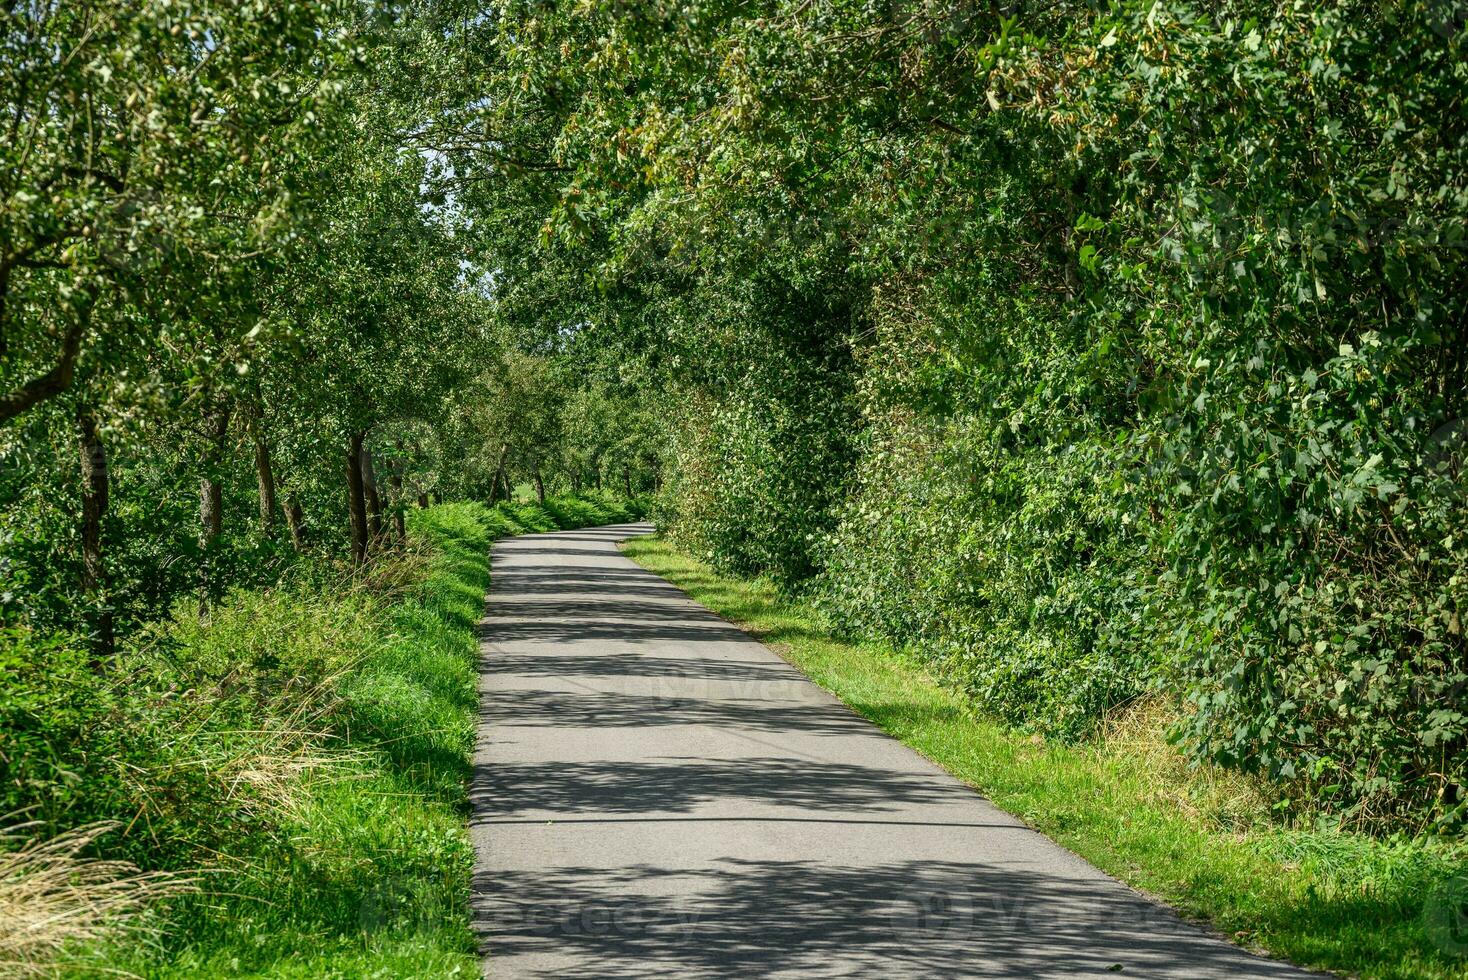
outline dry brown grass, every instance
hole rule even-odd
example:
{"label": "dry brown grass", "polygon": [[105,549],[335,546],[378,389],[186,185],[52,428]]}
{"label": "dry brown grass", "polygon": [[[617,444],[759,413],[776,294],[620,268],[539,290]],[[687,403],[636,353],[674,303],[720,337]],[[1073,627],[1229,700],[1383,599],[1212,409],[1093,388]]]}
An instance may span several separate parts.
{"label": "dry brown grass", "polygon": [[353,778],[360,776],[359,752],[313,750],[308,733],[302,733],[296,744],[272,741],[241,754],[223,760],[213,775],[227,787],[227,797],[235,808],[245,812],[273,811],[281,815],[298,813],[310,784]]}
{"label": "dry brown grass", "polygon": [[[248,813],[272,811],[279,815],[296,813],[307,792],[307,783],[352,778],[359,773],[362,753],[335,745],[338,737],[330,731],[330,716],[342,706],[336,690],[344,669],[313,683],[290,683],[269,696],[274,703],[287,708],[284,714],[271,718],[266,727],[246,731],[209,728],[209,713],[221,693],[208,691],[195,698],[198,709],[177,735],[178,742],[190,746],[171,760],[170,767],[204,770],[212,782],[223,788],[223,799],[235,810]],[[159,768],[128,774],[136,796],[151,800],[151,788],[161,781],[167,783],[166,770]],[[228,687],[229,679],[220,684],[220,691]]]}
{"label": "dry brown grass", "polygon": [[228,798],[243,809],[274,809],[280,811],[294,811],[300,799],[304,776],[311,774],[328,777],[346,771],[349,761],[342,752],[323,749],[320,744],[332,738],[324,731],[326,718],[340,706],[337,687],[342,671],[311,685],[303,685],[286,697],[276,697],[277,703],[292,705],[287,714],[274,720],[268,729],[243,733],[237,748],[211,761],[214,778],[226,786]]}
{"label": "dry brown grass", "polygon": [[1270,798],[1264,781],[1207,763],[1190,762],[1167,738],[1168,731],[1182,718],[1182,710],[1175,702],[1160,696],[1149,696],[1133,702],[1109,715],[1101,729],[1096,749],[1144,775],[1153,788],[1152,797],[1178,811],[1199,826],[1220,830],[1245,831],[1270,819]]}
{"label": "dry brown grass", "polygon": [[350,577],[343,582],[343,587],[355,587],[381,600],[391,601],[400,599],[420,588],[428,573],[431,556],[425,548],[411,540],[373,552],[365,566],[349,571]]}
{"label": "dry brown grass", "polygon": [[24,978],[55,974],[57,957],[69,949],[105,940],[124,933],[145,930],[144,913],[152,903],[196,889],[195,877],[165,872],[143,872],[129,862],[90,858],[83,854],[97,839],[117,826],[111,823],[98,823],[74,829],[45,840],[35,836],[36,824],[22,823],[0,830],[0,846],[21,842],[16,849],[0,852],[0,976]]}

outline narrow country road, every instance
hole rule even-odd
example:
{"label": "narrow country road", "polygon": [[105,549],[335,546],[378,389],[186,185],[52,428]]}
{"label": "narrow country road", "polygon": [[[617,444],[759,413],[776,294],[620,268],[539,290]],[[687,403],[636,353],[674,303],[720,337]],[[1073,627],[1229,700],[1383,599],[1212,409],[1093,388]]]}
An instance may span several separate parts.
{"label": "narrow country road", "polygon": [[648,527],[624,526],[510,538],[495,546],[492,586],[482,631],[480,728],[472,790],[475,913],[490,976],[499,978],[792,977],[1038,977],[1297,978],[1311,975],[1255,956],[1193,928],[1027,827],[847,709],[766,648],[619,554],[614,543]]}

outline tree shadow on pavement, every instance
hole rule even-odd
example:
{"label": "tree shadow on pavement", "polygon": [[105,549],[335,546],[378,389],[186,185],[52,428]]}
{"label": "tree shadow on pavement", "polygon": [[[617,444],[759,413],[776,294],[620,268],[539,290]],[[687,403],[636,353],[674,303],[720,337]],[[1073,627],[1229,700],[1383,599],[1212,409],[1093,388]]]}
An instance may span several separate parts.
{"label": "tree shadow on pavement", "polygon": [[1172,912],[1125,890],[1040,872],[935,861],[876,862],[866,866],[833,866],[811,862],[726,859],[691,869],[577,867],[484,873],[475,878],[476,922],[493,973],[496,961],[525,954],[555,954],[540,967],[518,960],[505,975],[566,978],[799,976],[946,977],[1053,977],[1302,978],[1301,971],[1250,955],[1179,920]]}
{"label": "tree shadow on pavement", "polygon": [[669,757],[653,761],[619,762],[614,761],[523,763],[497,762],[477,767],[471,793],[475,823],[494,823],[498,818],[523,812],[580,814],[685,813],[712,801],[731,802],[752,813],[767,812],[768,807],[793,807],[812,812],[874,813],[902,810],[913,805],[964,804],[974,801],[972,791],[955,782],[922,772],[904,772],[851,764],[773,757],[751,757],[723,760]]}

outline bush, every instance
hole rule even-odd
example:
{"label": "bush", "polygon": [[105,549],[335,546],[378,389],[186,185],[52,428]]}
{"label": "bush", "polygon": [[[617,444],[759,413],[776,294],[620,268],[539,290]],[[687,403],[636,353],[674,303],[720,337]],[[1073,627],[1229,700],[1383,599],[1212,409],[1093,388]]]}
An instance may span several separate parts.
{"label": "bush", "polygon": [[677,416],[670,421],[676,431],[676,465],[659,495],[658,521],[679,544],[723,569],[746,575],[768,575],[786,588],[796,588],[818,570],[812,546],[834,523],[834,512],[849,476],[855,420],[851,395],[850,355],[845,334],[851,313],[847,295],[823,276],[811,282],[718,282],[708,291],[706,315],[727,317],[747,330],[730,341],[717,319],[701,324],[711,336],[699,338],[705,376],[679,393]]}
{"label": "bush", "polygon": [[137,798],[126,774],[135,767],[148,765],[164,750],[148,738],[149,730],[115,684],[99,683],[93,667],[80,645],[63,636],[43,639],[20,627],[0,631],[0,760],[4,765],[4,780],[0,784],[0,814],[23,814],[49,828],[71,828],[131,812]]}

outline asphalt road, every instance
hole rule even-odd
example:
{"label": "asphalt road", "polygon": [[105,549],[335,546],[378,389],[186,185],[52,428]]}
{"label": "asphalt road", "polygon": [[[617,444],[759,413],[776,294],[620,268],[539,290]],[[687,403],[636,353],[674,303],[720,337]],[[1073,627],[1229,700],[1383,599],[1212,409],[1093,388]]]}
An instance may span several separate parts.
{"label": "asphalt road", "polygon": [[482,632],[480,724],[473,785],[474,909],[488,976],[499,978],[793,977],[1000,977],[1299,978],[1311,975],[1259,958],[1183,922],[1026,826],[850,711],[766,648],[619,554],[614,543],[648,527],[625,526],[511,538],[495,545],[492,585]]}

